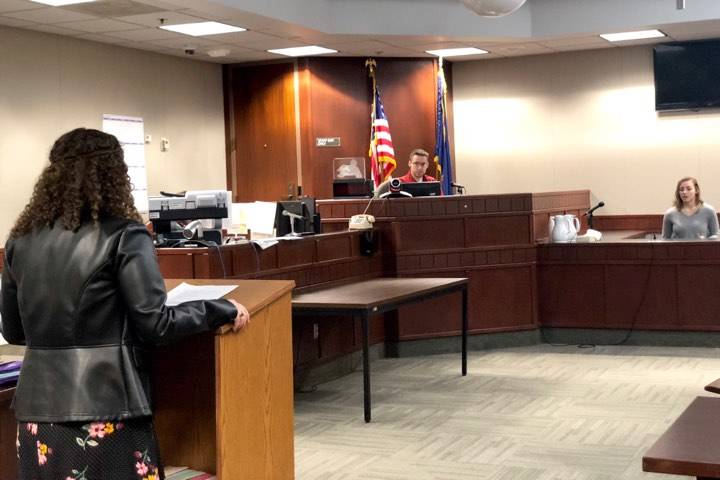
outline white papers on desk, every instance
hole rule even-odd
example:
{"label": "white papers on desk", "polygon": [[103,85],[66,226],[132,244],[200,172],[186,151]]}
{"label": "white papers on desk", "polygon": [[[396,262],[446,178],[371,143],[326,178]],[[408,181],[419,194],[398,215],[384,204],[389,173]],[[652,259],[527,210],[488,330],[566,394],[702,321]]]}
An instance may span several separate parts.
{"label": "white papers on desk", "polygon": [[167,296],[166,305],[171,306],[175,306],[183,302],[201,300],[213,300],[221,298],[238,287],[235,285],[191,285],[183,282],[179,285],[168,292]]}

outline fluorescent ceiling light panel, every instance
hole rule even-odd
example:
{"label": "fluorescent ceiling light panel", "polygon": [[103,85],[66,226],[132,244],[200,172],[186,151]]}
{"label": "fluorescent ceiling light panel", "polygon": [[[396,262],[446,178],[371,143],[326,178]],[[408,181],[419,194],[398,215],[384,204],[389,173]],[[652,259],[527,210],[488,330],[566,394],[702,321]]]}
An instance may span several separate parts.
{"label": "fluorescent ceiling light panel", "polygon": [[474,55],[485,54],[489,53],[488,51],[472,47],[465,48],[455,48],[447,49],[431,50],[427,50],[426,53],[442,57],[462,56],[469,55]]}
{"label": "fluorescent ceiling light panel", "polygon": [[170,31],[197,37],[201,36],[239,32],[246,31],[246,29],[213,21],[208,21],[204,22],[170,25],[161,25],[159,28]]}
{"label": "fluorescent ceiling light panel", "polygon": [[84,3],[89,3],[97,0],[30,0],[36,3],[39,3],[52,6],[64,6],[68,5]]}
{"label": "fluorescent ceiling light panel", "polygon": [[303,46],[301,47],[297,47],[278,49],[266,50],[270,53],[272,53],[293,57],[317,55],[333,53],[337,53],[337,50],[330,49],[318,46]]}
{"label": "fluorescent ceiling light panel", "polygon": [[652,30],[648,30],[628,32],[615,33],[607,34],[602,34],[599,36],[611,42],[615,42],[644,39],[665,37],[666,35],[662,32],[658,30],[654,29]]}

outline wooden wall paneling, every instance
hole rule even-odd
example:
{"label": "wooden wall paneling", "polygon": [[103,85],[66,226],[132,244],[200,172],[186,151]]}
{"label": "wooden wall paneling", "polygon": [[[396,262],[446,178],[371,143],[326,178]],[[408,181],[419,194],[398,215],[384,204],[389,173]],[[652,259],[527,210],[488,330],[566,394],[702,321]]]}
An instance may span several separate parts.
{"label": "wooden wall paneling", "polygon": [[315,261],[315,243],[311,237],[305,239],[288,241],[283,241],[278,244],[278,264],[283,267],[287,267],[300,265],[311,264]]}
{"label": "wooden wall paneling", "polygon": [[233,96],[232,111],[235,131],[234,158],[235,183],[238,189],[234,193],[235,201],[252,201],[259,200],[276,201],[294,192],[298,180],[296,146],[293,62],[250,66],[230,66]]}
{"label": "wooden wall paneling", "polygon": [[356,320],[347,316],[324,316],[320,317],[314,317],[313,322],[318,324],[319,338],[318,336],[319,348],[319,360],[329,360],[357,350],[360,346],[359,339],[363,337],[357,336]]}
{"label": "wooden wall paneling", "polygon": [[566,327],[593,328],[605,325],[605,298],[604,265],[576,265],[572,264],[546,265],[537,266],[538,292],[538,321],[540,326],[553,327]]}
{"label": "wooden wall paneling", "polygon": [[464,242],[466,247],[471,247],[491,245],[501,245],[532,244],[530,214],[499,214],[497,215],[489,215],[465,217],[464,221],[465,225],[465,237]]}
{"label": "wooden wall paneling", "polygon": [[316,257],[318,261],[324,261],[350,257],[354,254],[352,253],[359,254],[357,250],[353,252],[353,244],[358,242],[354,242],[355,238],[348,235],[344,235],[340,236],[331,236],[318,238],[315,242],[316,250]]}
{"label": "wooden wall paneling", "polygon": [[677,294],[679,305],[679,322],[683,329],[720,331],[720,295],[718,295],[718,285],[720,285],[720,269],[717,263],[703,265],[699,264],[682,264],[677,266]]}
{"label": "wooden wall paneling", "polygon": [[[372,98],[371,83],[365,63],[366,57],[342,58],[318,58],[307,59],[307,81],[301,84],[301,117],[303,137],[303,181],[306,193],[317,198],[332,198],[333,160],[337,157],[367,157],[370,135],[370,115]],[[408,154],[414,148],[420,147],[432,152],[435,145],[435,74],[432,59],[377,58],[377,77],[385,110],[389,121],[398,167],[393,176],[400,176],[407,172]],[[315,138],[341,136],[341,147],[315,147]],[[366,173],[369,177],[370,165],[366,162]],[[433,174],[434,168],[431,163],[429,174]]]}
{"label": "wooden wall paneling", "polygon": [[504,330],[523,328],[532,328],[536,327],[535,302],[533,291],[534,265],[520,265],[516,266],[500,266],[469,271],[470,284],[469,297],[469,331],[481,331]]}
{"label": "wooden wall paneling", "polygon": [[398,221],[392,224],[395,251],[406,251],[458,248],[462,248],[464,244],[464,223],[462,218],[450,218],[446,219],[430,218],[426,220]]}
{"label": "wooden wall paneling", "polygon": [[167,252],[171,249],[159,249],[157,255],[159,266],[164,278],[168,279],[177,278],[195,278],[193,255],[190,253],[183,253]]}
{"label": "wooden wall paneling", "polygon": [[595,215],[594,220],[594,228],[601,231],[608,230],[636,230],[646,232],[661,232],[663,215],[657,214],[655,215]]}
{"label": "wooden wall paneling", "polygon": [[605,323],[604,327],[628,329],[632,327],[639,329],[651,329],[660,327],[670,329],[679,327],[678,318],[677,277],[675,266],[646,263],[647,264],[624,264],[608,265],[604,268],[606,273],[605,290]]}
{"label": "wooden wall paneling", "polygon": [[[450,294],[401,307],[398,311],[397,322],[398,341],[413,340],[425,338],[434,338],[446,336],[460,335],[462,314],[461,301],[462,297],[460,292]],[[466,274],[461,271],[450,274],[433,274],[432,277],[462,277]]]}
{"label": "wooden wall paneling", "polygon": [[193,254],[192,256],[194,267],[194,278],[203,278],[205,279],[222,277],[222,275],[218,274],[218,270],[210,262],[211,257],[208,249],[203,251],[199,251]]}
{"label": "wooden wall paneling", "polygon": [[[408,170],[409,153],[415,148],[423,148],[432,155],[435,147],[436,90],[435,59],[383,58],[377,58],[377,79],[386,113],[388,117],[397,163],[397,169],[392,176],[403,176]],[[437,176],[432,160],[428,171],[428,175]]]}
{"label": "wooden wall paneling", "polygon": [[235,103],[234,96],[234,84],[232,66],[225,64],[222,67],[223,91],[224,123],[225,143],[226,185],[227,190],[233,192],[237,191],[236,164],[236,153],[235,146],[236,142],[235,133],[235,114],[234,107]]}
{"label": "wooden wall paneling", "polygon": [[293,317],[293,361],[294,369],[296,370],[303,365],[316,363],[320,357],[320,352],[319,343],[317,339],[314,335],[315,322],[311,318],[303,317]]}
{"label": "wooden wall paneling", "polygon": [[548,192],[532,193],[532,210],[535,212],[546,210],[566,210],[570,209],[579,210],[587,210],[590,206],[590,190],[574,190],[572,191]]}
{"label": "wooden wall paneling", "polygon": [[[371,93],[367,70],[364,65],[365,58],[307,58],[307,72],[301,96],[302,125],[304,140],[303,147],[303,181],[306,193],[317,198],[332,198],[333,159],[340,157],[360,157],[367,159],[370,125]],[[318,137],[341,137],[341,147],[317,147],[314,140]],[[369,178],[369,164],[366,159],[366,174]]]}

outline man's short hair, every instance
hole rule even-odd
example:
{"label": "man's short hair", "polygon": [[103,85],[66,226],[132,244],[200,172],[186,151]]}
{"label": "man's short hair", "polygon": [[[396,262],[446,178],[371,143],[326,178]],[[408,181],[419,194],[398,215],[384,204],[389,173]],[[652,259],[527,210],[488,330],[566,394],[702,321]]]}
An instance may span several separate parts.
{"label": "man's short hair", "polygon": [[415,148],[417,149],[412,150],[409,156],[410,161],[415,156],[421,156],[425,157],[429,159],[429,153],[423,149],[419,148]]}

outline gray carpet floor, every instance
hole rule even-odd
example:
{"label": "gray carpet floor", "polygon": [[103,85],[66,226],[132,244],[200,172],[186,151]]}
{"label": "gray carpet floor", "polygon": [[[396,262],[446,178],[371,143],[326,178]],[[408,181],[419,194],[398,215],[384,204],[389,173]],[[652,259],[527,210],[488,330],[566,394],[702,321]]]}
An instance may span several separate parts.
{"label": "gray carpet floor", "polygon": [[720,349],[668,347],[604,347],[586,348],[538,346],[469,353],[469,376],[460,376],[460,354],[377,360],[371,364],[372,378],[373,423],[363,422],[361,369],[337,380],[319,385],[313,393],[297,393],[295,400],[295,450],[296,478],[300,480],[607,480],[643,479],[672,480],[691,478],[641,472],[642,455],[697,395],[713,395],[703,391],[704,385],[720,377]]}

